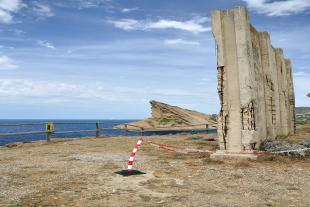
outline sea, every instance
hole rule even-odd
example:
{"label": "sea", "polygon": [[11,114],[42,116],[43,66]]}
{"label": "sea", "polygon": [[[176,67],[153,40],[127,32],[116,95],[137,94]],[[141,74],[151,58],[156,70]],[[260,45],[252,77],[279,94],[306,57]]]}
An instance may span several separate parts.
{"label": "sea", "polygon": [[[33,132],[44,132],[46,127],[47,122],[54,122],[54,130],[57,132],[70,132],[72,133],[58,134],[52,134],[50,138],[71,138],[92,137],[96,135],[96,132],[82,132],[76,133],[71,131],[90,130],[96,130],[96,123],[99,122],[101,128],[105,128],[100,131],[100,136],[118,136],[125,135],[125,131],[120,129],[112,129],[117,125],[129,123],[137,120],[67,120],[47,120],[43,119],[39,120],[19,119],[14,120],[12,119],[7,120],[5,119],[0,120],[0,146],[15,142],[28,142],[42,140],[46,139],[46,133],[33,134],[19,135],[1,136],[4,134],[14,133]],[[189,133],[193,134],[202,133],[216,133],[216,130],[165,130],[163,131],[145,131],[143,136],[158,135],[163,135],[183,133]],[[126,135],[133,136],[141,136],[140,131],[129,131]]]}

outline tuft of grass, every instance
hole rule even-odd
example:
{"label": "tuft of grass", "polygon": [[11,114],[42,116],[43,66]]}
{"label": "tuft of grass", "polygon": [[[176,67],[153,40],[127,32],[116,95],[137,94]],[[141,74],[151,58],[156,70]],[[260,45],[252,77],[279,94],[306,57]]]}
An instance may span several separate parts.
{"label": "tuft of grass", "polygon": [[241,160],[235,163],[234,164],[235,167],[240,168],[244,168],[251,167],[251,165],[249,160]]}
{"label": "tuft of grass", "polygon": [[241,179],[243,176],[239,174],[232,174],[232,177],[235,179]]}
{"label": "tuft of grass", "polygon": [[175,159],[189,159],[192,157],[188,154],[180,153],[175,153],[172,158]]}
{"label": "tuft of grass", "polygon": [[273,155],[261,155],[263,156],[258,156],[257,161],[275,161],[279,160],[278,157],[279,156]]}
{"label": "tuft of grass", "polygon": [[205,137],[199,136],[193,136],[186,138],[186,140],[201,140]]}
{"label": "tuft of grass", "polygon": [[202,160],[203,162],[203,164],[208,165],[208,164],[215,165],[220,165],[226,163],[224,161],[217,159],[206,158]]}
{"label": "tuft of grass", "polygon": [[176,119],[162,118],[162,120],[161,118],[159,122],[161,126],[162,125],[166,125],[173,126],[181,123],[177,120]]}

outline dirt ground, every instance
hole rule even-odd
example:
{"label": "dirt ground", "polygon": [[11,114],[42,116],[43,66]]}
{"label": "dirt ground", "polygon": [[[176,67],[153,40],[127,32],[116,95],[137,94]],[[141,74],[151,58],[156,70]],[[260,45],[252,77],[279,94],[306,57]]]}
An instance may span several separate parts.
{"label": "dirt ground", "polygon": [[[208,153],[196,153],[184,154],[157,148],[145,143],[149,140],[156,142],[194,149],[205,150],[215,150],[218,143],[205,140],[211,135],[198,135],[183,134],[179,135],[146,137],[136,158],[135,168],[147,174],[124,177],[114,172],[125,169],[129,155],[138,137],[120,137],[73,139],[69,140],[55,139],[50,143],[40,142],[15,144],[0,148],[0,206],[123,206],[224,206],[310,206],[310,159],[291,159],[283,157],[260,157],[257,161],[243,160],[211,160]],[[310,132],[310,130],[305,129],[304,133]]]}

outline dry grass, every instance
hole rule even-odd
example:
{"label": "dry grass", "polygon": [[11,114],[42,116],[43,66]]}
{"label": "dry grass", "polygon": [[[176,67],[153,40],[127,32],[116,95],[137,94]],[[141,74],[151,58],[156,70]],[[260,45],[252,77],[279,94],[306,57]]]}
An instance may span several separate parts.
{"label": "dry grass", "polygon": [[[142,175],[123,177],[114,173],[124,169],[133,146],[137,142],[137,137],[112,137],[99,139],[80,139],[55,141],[49,144],[38,142],[34,143],[20,144],[13,148],[0,148],[0,206],[109,206],[113,207],[126,206],[179,206],[246,206],[250,207],[265,206],[309,206],[310,200],[310,169],[309,160],[295,160],[281,156],[274,157],[260,156],[258,161],[210,159],[209,153],[194,153],[186,154],[171,152],[145,144],[138,153],[134,168],[146,173]],[[156,136],[148,137],[144,139],[160,143],[183,146],[187,148],[196,149],[201,146],[198,142],[203,140],[186,140],[190,135],[173,135],[171,136]],[[210,150],[214,145],[210,143],[205,145],[203,150]]]}
{"label": "dry grass", "polygon": [[217,159],[206,158],[202,160],[203,164],[206,165],[218,165],[225,164],[225,162],[223,160]]}
{"label": "dry grass", "polygon": [[249,160],[242,160],[235,162],[233,165],[237,168],[246,168],[251,167],[251,161]]}

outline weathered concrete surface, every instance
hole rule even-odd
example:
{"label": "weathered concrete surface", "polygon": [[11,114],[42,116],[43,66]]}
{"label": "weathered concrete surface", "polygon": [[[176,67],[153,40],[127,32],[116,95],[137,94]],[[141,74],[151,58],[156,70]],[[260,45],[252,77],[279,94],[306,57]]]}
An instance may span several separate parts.
{"label": "weathered concrete surface", "polygon": [[254,150],[258,147],[261,141],[268,138],[284,137],[295,133],[295,109],[291,62],[284,58],[282,49],[274,49],[271,44],[270,38],[268,32],[258,32],[250,23],[247,11],[245,7],[239,7],[237,8],[223,11],[215,10],[212,13],[212,30],[217,43],[218,88],[221,105],[221,109],[218,119],[218,133],[220,141],[220,148],[223,150],[235,151]]}

